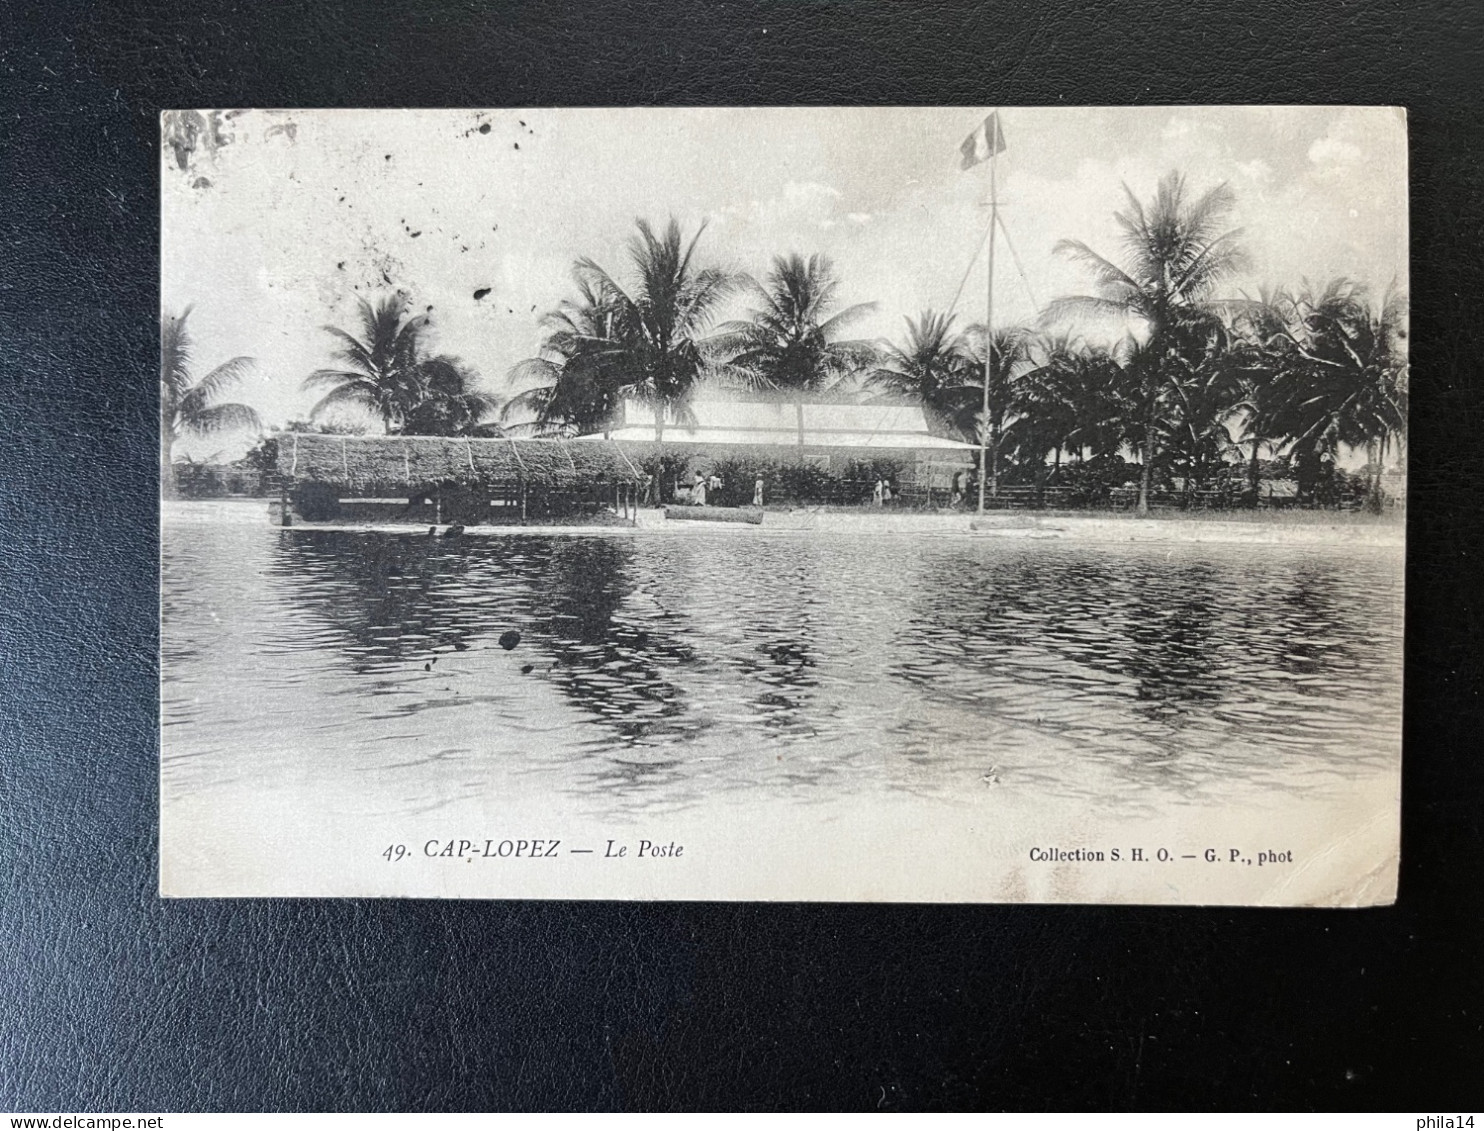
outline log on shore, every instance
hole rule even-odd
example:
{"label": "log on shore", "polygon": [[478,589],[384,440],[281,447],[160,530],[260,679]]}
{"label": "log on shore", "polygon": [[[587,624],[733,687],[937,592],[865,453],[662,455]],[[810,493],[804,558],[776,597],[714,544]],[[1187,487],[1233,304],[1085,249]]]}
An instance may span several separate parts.
{"label": "log on shore", "polygon": [[755,508],[736,508],[684,505],[671,505],[664,508],[665,520],[691,520],[738,523],[761,524],[763,520],[763,511]]}

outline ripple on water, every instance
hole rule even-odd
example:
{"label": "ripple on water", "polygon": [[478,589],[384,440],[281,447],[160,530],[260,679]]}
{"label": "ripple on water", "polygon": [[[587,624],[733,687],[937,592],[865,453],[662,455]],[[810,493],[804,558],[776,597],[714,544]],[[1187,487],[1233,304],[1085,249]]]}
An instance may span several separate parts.
{"label": "ripple on water", "polygon": [[[816,799],[890,790],[954,799],[994,768],[1005,788],[1133,809],[1216,796],[1237,784],[1261,790],[1320,791],[1395,762],[1400,714],[1400,554],[1198,545],[1177,550],[980,539],[875,539],[845,535],[748,537],[647,531],[643,538],[525,535],[461,539],[455,548],[412,536],[198,524],[169,528],[164,546],[163,673],[164,778],[168,789],[325,788],[350,771],[383,787],[387,811],[423,812],[465,797],[568,795],[594,814],[633,817],[748,795]],[[510,628],[521,634],[512,651],[497,644]]]}

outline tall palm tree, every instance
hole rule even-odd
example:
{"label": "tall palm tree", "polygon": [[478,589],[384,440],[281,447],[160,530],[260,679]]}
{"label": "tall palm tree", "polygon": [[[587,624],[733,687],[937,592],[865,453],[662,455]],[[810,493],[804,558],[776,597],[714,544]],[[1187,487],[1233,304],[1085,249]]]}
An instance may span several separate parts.
{"label": "tall palm tree", "polygon": [[803,256],[795,253],[776,257],[763,284],[747,276],[743,282],[755,304],[745,321],[730,322],[720,329],[716,346],[725,358],[723,372],[752,387],[785,391],[794,398],[800,449],[804,445],[803,405],[807,397],[825,392],[872,366],[877,358],[875,346],[866,341],[842,340],[838,336],[848,325],[875,307],[867,302],[836,311],[839,284],[830,260],[822,255]]}
{"label": "tall palm tree", "polygon": [[[984,325],[970,325],[965,335],[966,352],[979,385],[980,404],[975,409],[979,417],[977,438],[984,447],[986,456],[985,484],[991,497],[998,496],[1000,452],[1006,425],[1013,417],[1016,400],[1015,384],[1025,370],[1029,357],[1029,335],[1021,328],[997,328],[988,343]],[[985,392],[987,343],[991,348],[987,379],[987,412]]]}
{"label": "tall palm tree", "polygon": [[1405,437],[1408,389],[1406,298],[1389,290],[1378,309],[1371,306],[1364,288],[1351,280],[1338,277],[1317,293],[1306,289],[1295,302],[1298,327],[1296,358],[1279,377],[1276,394],[1281,403],[1281,420],[1295,451],[1335,455],[1340,444],[1366,449],[1370,479],[1369,501],[1373,509],[1380,509],[1380,467],[1392,443]]}
{"label": "tall palm tree", "polygon": [[192,309],[189,305],[177,315],[163,314],[161,326],[161,480],[163,493],[174,494],[175,480],[172,464],[174,444],[184,436],[205,436],[235,430],[263,431],[258,413],[249,406],[219,399],[241,380],[254,363],[254,359],[244,356],[235,357],[213,369],[198,381],[191,376],[193,345],[186,323]]}
{"label": "tall palm tree", "polygon": [[407,316],[407,297],[399,292],[374,303],[359,298],[360,337],[329,324],[322,328],[338,342],[332,356],[340,367],[317,369],[302,382],[306,391],[326,390],[310,411],[312,421],[331,409],[347,407],[359,409],[380,418],[388,433],[397,432],[424,395],[418,367],[423,355],[420,340],[428,322],[426,315]]}
{"label": "tall palm tree", "polygon": [[1122,267],[1076,240],[1061,240],[1054,246],[1057,253],[1089,267],[1095,281],[1096,294],[1059,298],[1049,306],[1043,319],[1048,323],[1089,316],[1142,324],[1144,341],[1131,368],[1137,417],[1134,430],[1142,464],[1138,507],[1147,513],[1157,441],[1162,418],[1177,402],[1172,385],[1189,366],[1179,353],[1204,340],[1204,332],[1222,304],[1212,301],[1213,288],[1243,262],[1237,230],[1222,230],[1236,200],[1225,182],[1190,200],[1183,177],[1173,171],[1160,181],[1154,198],[1147,207],[1124,185],[1128,208],[1114,214],[1123,235],[1124,254]]}
{"label": "tall palm tree", "polygon": [[332,356],[339,367],[315,370],[302,382],[305,390],[325,392],[309,412],[312,422],[334,409],[352,408],[379,418],[388,434],[462,434],[470,431],[499,409],[496,399],[472,388],[476,380],[472,370],[456,357],[427,354],[423,338],[429,322],[427,315],[409,315],[407,295],[399,292],[374,303],[359,299],[360,337],[332,325],[322,328],[338,342]]}
{"label": "tall palm tree", "polygon": [[605,336],[591,346],[602,359],[606,382],[611,381],[655,410],[656,440],[661,442],[667,416],[682,417],[704,367],[703,337],[719,303],[736,287],[735,278],[723,270],[695,265],[695,248],[707,225],[703,223],[688,243],[683,240],[679,224],[672,216],[663,233],[657,234],[646,220],[637,220],[638,235],[630,240],[628,247],[636,284],[627,291],[606,270],[587,257],[577,261],[575,272],[589,283],[598,307],[606,313]]}
{"label": "tall palm tree", "polygon": [[908,316],[906,339],[901,346],[886,341],[878,345],[879,363],[869,377],[870,386],[888,395],[911,398],[922,405],[932,425],[966,441],[975,435],[981,396],[963,334],[952,329],[954,315],[925,310],[915,321]]}

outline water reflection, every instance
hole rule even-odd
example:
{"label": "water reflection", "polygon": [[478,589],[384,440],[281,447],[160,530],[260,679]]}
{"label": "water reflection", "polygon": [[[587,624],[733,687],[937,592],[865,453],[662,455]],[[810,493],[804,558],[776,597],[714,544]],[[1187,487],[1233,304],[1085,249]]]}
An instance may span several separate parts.
{"label": "water reflection", "polygon": [[394,670],[409,660],[426,662],[440,651],[467,651],[471,639],[490,628],[489,600],[469,578],[473,559],[463,543],[426,537],[396,537],[335,531],[280,531],[269,573],[308,617],[323,624],[330,637],[320,642],[337,646],[357,674]]}
{"label": "water reflection", "polygon": [[[1242,772],[1273,772],[1284,758],[1364,760],[1393,740],[1398,714],[1399,606],[1389,585],[1366,591],[1354,561],[1319,563],[1223,550],[1224,562],[1201,556],[1090,549],[1063,552],[1037,547],[1011,551],[969,579],[958,554],[930,554],[912,599],[912,619],[893,644],[900,658],[892,673],[937,705],[974,713],[1002,753],[1060,740],[1084,762],[1101,760],[1129,784],[1182,788],[1210,783],[1213,756],[1229,763],[1267,757],[1269,765]],[[1356,696],[1357,686],[1371,687],[1370,696]]]}
{"label": "water reflection", "polygon": [[361,774],[383,791],[388,810],[432,808],[461,797],[575,795],[594,812],[630,815],[765,794],[802,802],[886,789],[954,798],[993,779],[1010,788],[1129,808],[1226,790],[1234,780],[1282,791],[1309,789],[1395,757],[1400,706],[1400,556],[1208,547],[1175,551],[957,538],[921,539],[650,532],[590,536],[512,535],[460,539],[204,525],[167,531],[163,579],[166,781],[216,788],[233,781]]}
{"label": "water reflection", "polygon": [[332,632],[315,644],[336,646],[356,675],[401,674],[411,665],[431,672],[445,652],[520,649],[521,674],[549,681],[580,708],[630,745],[649,744],[694,733],[682,695],[664,676],[665,668],[693,660],[693,652],[676,638],[676,619],[630,581],[631,546],[615,539],[465,537],[455,540],[332,531],[284,532],[270,570],[297,609]]}
{"label": "water reflection", "polygon": [[[614,540],[562,540],[554,542],[535,582],[534,642],[553,658],[549,677],[580,707],[608,726],[630,746],[653,745],[693,735],[706,724],[687,717],[687,706],[681,691],[666,676],[666,670],[695,661],[694,651],[679,638],[685,630],[684,618],[671,612],[659,595],[638,588],[631,575],[632,545]],[[670,754],[661,761],[677,761],[680,746],[669,742]],[[653,766],[656,761],[634,762],[630,765]]]}

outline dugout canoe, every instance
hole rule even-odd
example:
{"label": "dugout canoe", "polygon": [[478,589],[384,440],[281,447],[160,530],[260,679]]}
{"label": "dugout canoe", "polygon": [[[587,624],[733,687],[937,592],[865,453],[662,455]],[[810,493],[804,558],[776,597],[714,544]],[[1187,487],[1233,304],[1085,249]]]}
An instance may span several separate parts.
{"label": "dugout canoe", "polygon": [[683,505],[671,505],[664,508],[666,520],[681,520],[757,524],[761,524],[763,520],[763,511],[755,508],[737,508]]}

